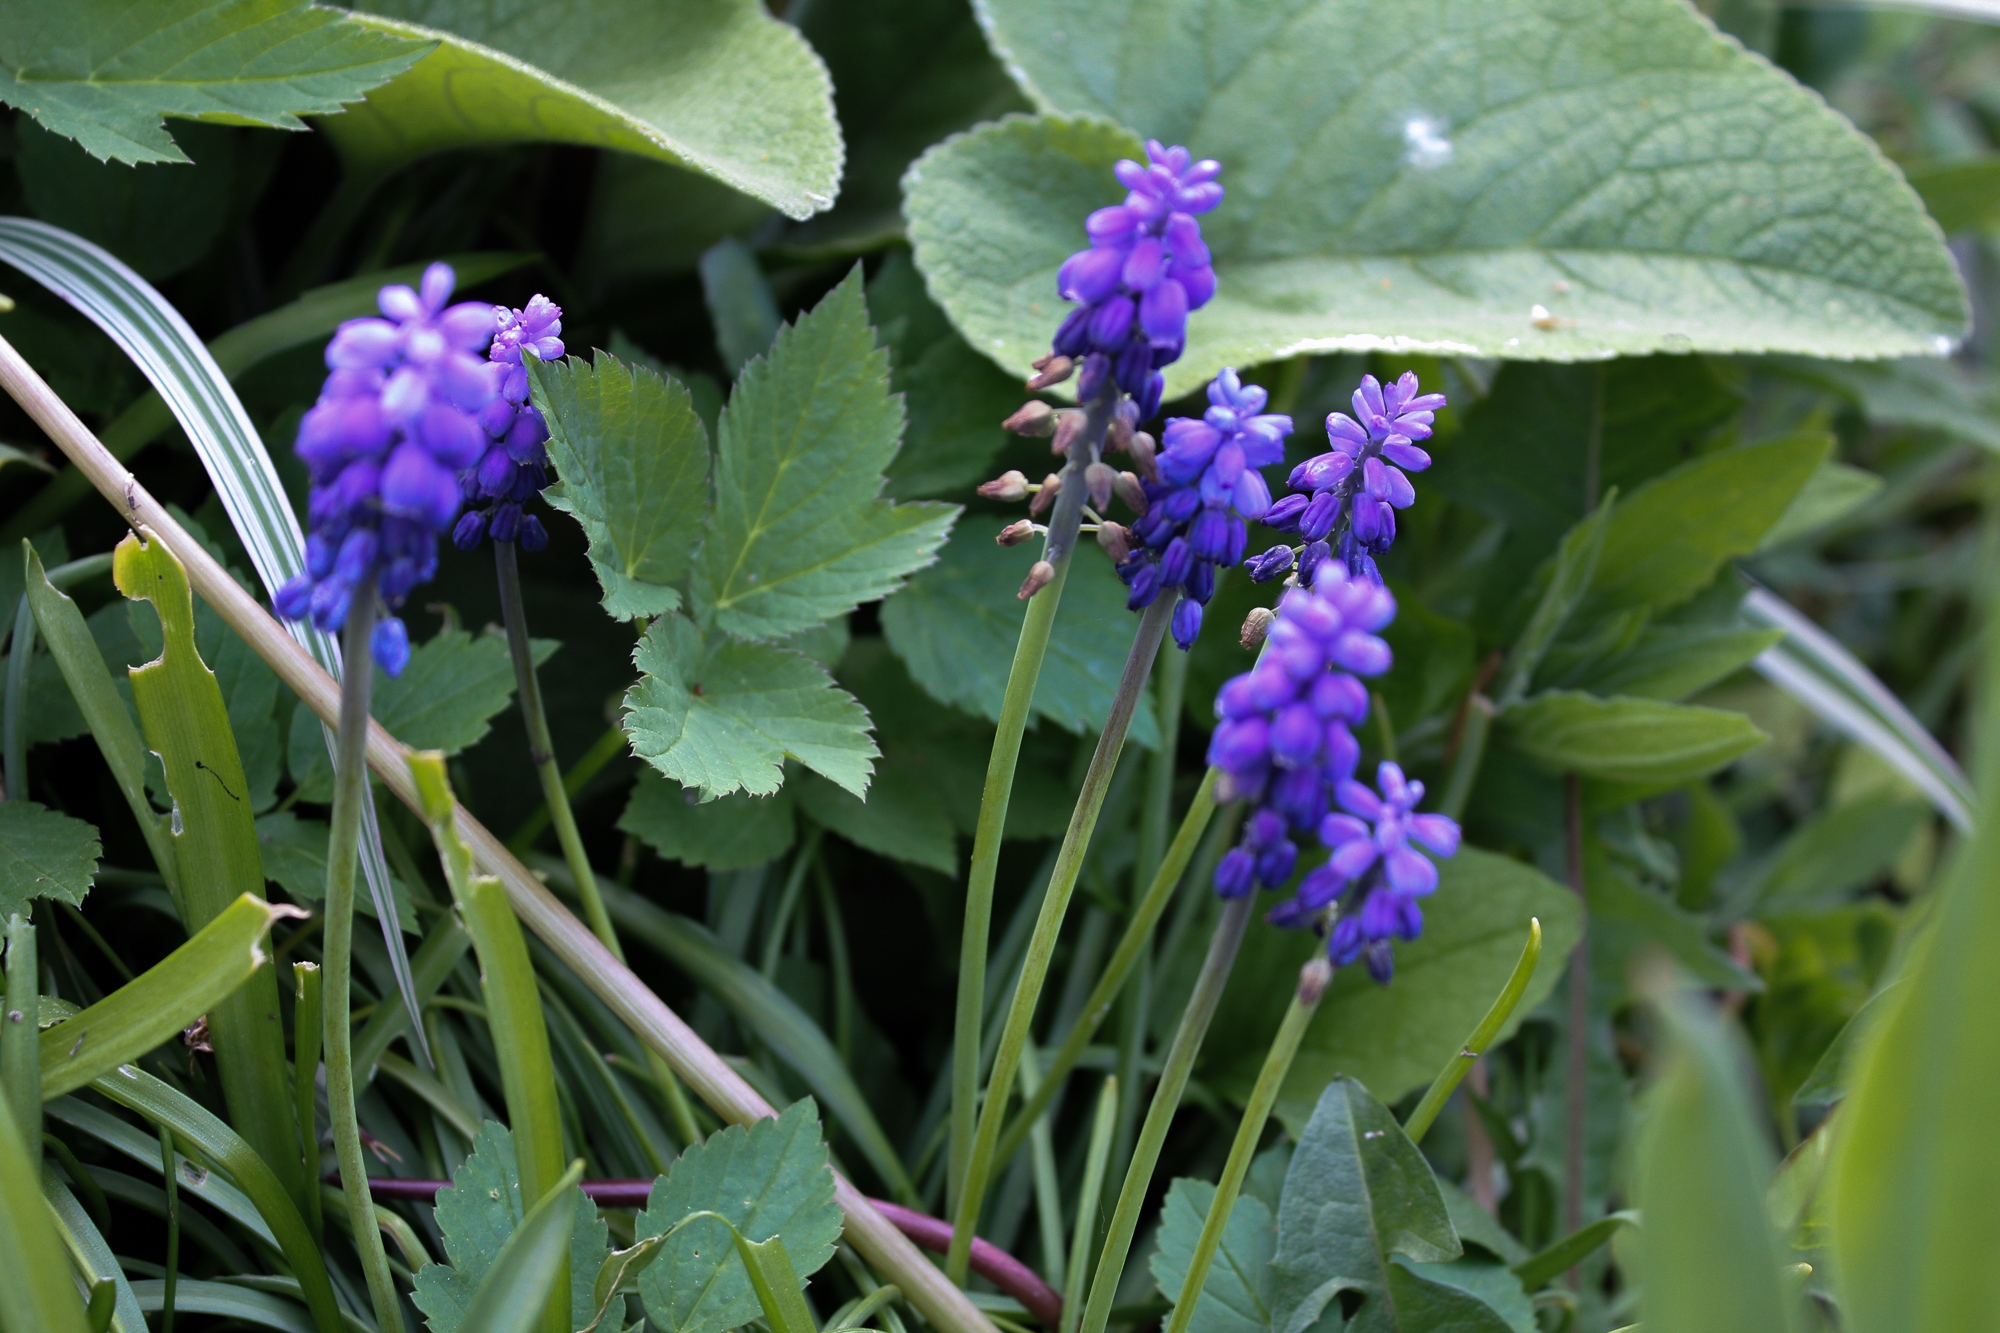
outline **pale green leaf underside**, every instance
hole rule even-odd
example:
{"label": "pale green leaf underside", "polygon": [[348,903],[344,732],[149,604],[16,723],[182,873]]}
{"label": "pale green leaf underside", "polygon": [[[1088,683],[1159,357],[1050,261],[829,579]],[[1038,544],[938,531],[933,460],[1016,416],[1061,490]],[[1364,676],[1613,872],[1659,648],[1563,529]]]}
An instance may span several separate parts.
{"label": "pale green leaf underside", "polygon": [[440,45],[412,70],[325,126],[351,158],[383,167],[440,149],[508,142],[562,142],[637,154],[702,172],[800,219],[830,207],[839,187],[844,153],[824,65],[794,28],[771,18],[756,0],[607,0],[589,5],[485,5],[466,0],[372,0],[360,22],[384,32],[439,41]]}
{"label": "pale green leaf underside", "polygon": [[299,115],[332,113],[412,66],[427,50],[423,42],[364,28],[337,11],[291,0],[149,0],[144,5],[93,0],[8,0],[0,6],[0,100],[28,112],[47,129],[75,140],[95,157],[126,162],[187,162],[162,123],[166,116],[302,130]]}
{"label": "pale green leaf underside", "polygon": [[28,901],[47,896],[79,905],[91,886],[101,849],[96,830],[87,823],[25,801],[0,802],[0,924],[9,914],[26,911]]}
{"label": "pale green leaf underside", "polygon": [[797,652],[771,645],[721,640],[707,647],[695,625],[678,616],[663,616],[650,627],[633,656],[644,677],[624,696],[624,725],[637,755],[684,786],[698,788],[704,800],[741,790],[757,796],[776,792],[783,782],[783,759],[792,757],[858,796],[865,795],[878,751],[869,735],[869,714],[817,663]]}
{"label": "pale green leaf underside", "polygon": [[[1112,121],[1222,161],[1227,200],[1203,219],[1220,282],[1215,303],[1190,319],[1187,355],[1168,373],[1170,397],[1216,371],[1308,351],[1399,349],[1562,361],[1650,351],[1795,349],[1838,358],[1937,353],[1965,331],[1966,307],[1956,272],[1918,198],[1863,136],[1786,76],[1721,37],[1682,0],[1426,0],[1267,0],[1263,3],[983,0],[989,37],[1045,111]],[[946,142],[917,163],[906,182],[912,238],[932,291],[972,342],[1012,371],[1043,351],[1062,312],[1052,279],[1063,257],[1082,246],[1085,212],[1121,197],[1107,167],[1138,145],[1106,124],[1042,120],[1007,121]]]}

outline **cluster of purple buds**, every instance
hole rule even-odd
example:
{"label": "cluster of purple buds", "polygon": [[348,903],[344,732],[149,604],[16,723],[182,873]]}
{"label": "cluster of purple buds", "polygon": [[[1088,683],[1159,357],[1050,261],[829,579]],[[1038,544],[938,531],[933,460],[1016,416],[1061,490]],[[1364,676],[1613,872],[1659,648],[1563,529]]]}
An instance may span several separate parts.
{"label": "cluster of purple buds", "polygon": [[286,583],[274,597],[277,613],[290,620],[308,619],[328,633],[343,627],[356,595],[380,596],[390,613],[375,626],[370,651],[386,672],[398,675],[410,656],[407,629],[395,614],[411,590],[435,574],[438,536],[450,529],[460,503],[459,474],[477,464],[489,444],[479,418],[496,394],[496,381],[481,358],[495,332],[494,306],[473,302],[448,305],[456,275],[441,262],[426,269],[418,289],[399,284],[382,287],[377,299],[383,318],[359,318],[342,324],[325,350],[328,375],[319,400],[302,420],[295,448],[312,476],[305,572]]}
{"label": "cluster of purple buds", "polygon": [[524,551],[536,552],[546,547],[548,536],[539,519],[523,506],[547,485],[546,424],[531,402],[523,348],[545,362],[564,356],[560,307],[539,293],[522,309],[493,307],[496,329],[488,355],[494,395],[479,415],[479,424],[490,442],[475,466],[460,479],[467,510],[452,531],[452,540],[461,550],[473,550],[488,535],[496,542],[517,542]]}
{"label": "cluster of purple buds", "polygon": [[1442,393],[1420,394],[1417,375],[1408,371],[1385,388],[1371,375],[1364,376],[1352,399],[1355,417],[1335,411],[1326,422],[1331,450],[1307,460],[1293,470],[1288,483],[1295,491],[1272,504],[1263,522],[1279,531],[1296,532],[1305,539],[1301,547],[1275,546],[1249,562],[1253,581],[1277,579],[1298,563],[1303,580],[1310,581],[1319,563],[1337,553],[1351,576],[1381,581],[1375,558],[1389,549],[1396,535],[1395,511],[1412,505],[1415,493],[1407,473],[1426,470],[1432,459],[1415,441],[1430,438],[1436,412],[1447,404]]}
{"label": "cluster of purple buds", "polygon": [[1189,650],[1199,631],[1204,608],[1214,591],[1215,569],[1241,563],[1247,540],[1245,521],[1263,518],[1272,505],[1269,489],[1258,468],[1283,461],[1284,438],[1293,430],[1290,416],[1262,413],[1268,397],[1262,387],[1243,385],[1235,370],[1225,368],[1208,387],[1209,408],[1200,418],[1175,418],[1166,424],[1156,464],[1157,479],[1142,482],[1139,514],[1129,529],[1136,545],[1117,567],[1129,590],[1128,609],[1137,610],[1151,604],[1163,590],[1178,589],[1185,594],[1173,612],[1172,633],[1180,649]]}
{"label": "cluster of purple buds", "polygon": [[1385,985],[1393,974],[1393,939],[1415,940],[1421,934],[1423,919],[1419,900],[1436,889],[1439,874],[1433,861],[1410,845],[1413,840],[1442,858],[1456,854],[1460,827],[1447,815],[1414,812],[1425,791],[1423,782],[1408,780],[1397,763],[1383,761],[1378,770],[1376,791],[1353,779],[1339,784],[1335,797],[1344,813],[1329,813],[1321,822],[1317,836],[1332,851],[1327,863],[1304,876],[1296,895],[1271,914],[1272,921],[1288,925],[1309,925],[1328,904],[1345,899],[1327,937],[1328,958],[1338,967],[1363,959],[1372,977]]}
{"label": "cluster of purple buds", "polygon": [[1213,298],[1216,280],[1197,217],[1221,203],[1220,165],[1212,160],[1193,162],[1187,149],[1147,142],[1148,164],[1123,159],[1114,170],[1129,192],[1122,204],[1096,210],[1085,221],[1091,247],[1069,257],[1058,274],[1058,291],[1063,298],[1080,304],[1063,322],[1053,340],[1054,354],[1066,362],[1083,361],[1078,401],[1091,402],[1111,383],[1136,401],[1141,421],[1157,412],[1165,382],[1159,370],[1180,357],[1185,345],[1187,315]]}

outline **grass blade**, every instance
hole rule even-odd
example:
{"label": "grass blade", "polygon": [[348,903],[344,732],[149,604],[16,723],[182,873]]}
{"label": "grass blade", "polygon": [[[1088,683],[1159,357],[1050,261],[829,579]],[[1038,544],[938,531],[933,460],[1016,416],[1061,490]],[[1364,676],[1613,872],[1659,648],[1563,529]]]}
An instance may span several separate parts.
{"label": "grass blade", "polygon": [[115,1333],[148,1333],[144,1317],[118,1260],[90,1215],[71,1192],[53,1173],[43,1172],[43,1192],[54,1213],[59,1236],[77,1270],[92,1276],[93,1292],[90,1309],[97,1312],[100,1301],[109,1299],[108,1325],[92,1324],[96,1328],[108,1327]]}
{"label": "grass blade", "polygon": [[78,1299],[54,1219],[40,1189],[39,1153],[31,1154],[4,1100],[0,1098],[0,1289],[6,1292],[8,1327],[45,1333],[88,1333],[84,1307]]}

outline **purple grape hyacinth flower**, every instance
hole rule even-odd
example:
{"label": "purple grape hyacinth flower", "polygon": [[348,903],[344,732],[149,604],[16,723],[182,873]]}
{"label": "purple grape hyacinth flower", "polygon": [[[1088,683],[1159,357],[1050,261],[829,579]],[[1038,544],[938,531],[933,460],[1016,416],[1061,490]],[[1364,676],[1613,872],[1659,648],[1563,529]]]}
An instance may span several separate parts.
{"label": "purple grape hyacinth flower", "polygon": [[[1450,858],[1458,848],[1461,830],[1455,821],[1441,814],[1414,812],[1424,793],[1424,783],[1408,780],[1397,763],[1384,761],[1378,769],[1377,791],[1351,779],[1339,785],[1336,797],[1345,813],[1329,813],[1321,823],[1319,837],[1333,851],[1327,864],[1314,872],[1344,888],[1350,907],[1334,923],[1327,944],[1329,959],[1338,967],[1364,958],[1371,976],[1385,985],[1393,975],[1392,939],[1414,940],[1422,933],[1423,917],[1418,900],[1436,890],[1439,875],[1435,863],[1410,845],[1413,840],[1439,857]],[[1303,883],[1299,898],[1307,897]]]}
{"label": "purple grape hyacinth flower", "polygon": [[547,547],[547,533],[538,518],[523,507],[547,485],[547,427],[538,409],[529,402],[530,388],[523,356],[524,348],[544,362],[564,356],[560,307],[539,293],[523,308],[493,307],[497,329],[490,348],[488,370],[495,383],[495,395],[480,414],[478,422],[491,442],[474,467],[460,479],[467,508],[452,531],[453,543],[463,550],[475,549],[488,535],[496,542],[517,542],[524,551],[535,552]]}
{"label": "purple grape hyacinth flower", "polygon": [[[1302,535],[1306,544],[1294,553],[1302,568],[1337,551],[1351,575],[1381,581],[1375,559],[1390,548],[1396,533],[1395,511],[1410,507],[1416,494],[1407,474],[1429,468],[1431,456],[1414,442],[1431,437],[1436,412],[1447,404],[1443,393],[1421,394],[1417,375],[1407,371],[1385,388],[1373,375],[1364,375],[1352,398],[1355,416],[1334,412],[1326,420],[1331,450],[1304,461],[1293,471],[1287,483],[1297,492],[1274,502],[1264,520],[1269,527]],[[1291,567],[1292,559],[1265,552],[1251,572],[1260,581],[1278,577]]]}
{"label": "purple grape hyacinth flower", "polygon": [[1269,489],[1258,468],[1282,461],[1284,440],[1293,428],[1290,416],[1262,413],[1268,396],[1262,387],[1243,384],[1234,369],[1224,368],[1208,386],[1209,407],[1201,418],[1175,418],[1167,423],[1156,465],[1159,479],[1142,483],[1147,506],[1131,526],[1139,544],[1117,567],[1128,588],[1128,609],[1138,610],[1152,603],[1163,589],[1178,588],[1186,595],[1175,610],[1171,630],[1178,647],[1188,651],[1200,630],[1203,610],[1214,591],[1214,569],[1240,564],[1248,537],[1245,520],[1261,519],[1271,506]]}
{"label": "purple grape hyacinth flower", "polygon": [[273,601],[278,614],[334,633],[344,625],[356,594],[379,595],[390,613],[377,623],[371,642],[372,655],[389,675],[399,674],[409,657],[408,631],[396,613],[411,590],[435,573],[438,536],[450,528],[460,503],[459,473],[477,463],[488,443],[477,419],[496,393],[496,381],[480,358],[495,332],[494,306],[476,302],[447,305],[456,281],[450,266],[440,263],[427,267],[418,289],[400,284],[385,285],[377,296],[383,318],[352,319],[341,325],[325,349],[329,372],[319,400],[301,422],[295,450],[312,475],[305,571],[279,589]]}
{"label": "purple grape hyacinth flower", "polygon": [[1211,160],[1193,161],[1188,149],[1147,142],[1147,164],[1122,159],[1114,170],[1129,192],[1123,203],[1094,211],[1085,223],[1091,246],[1069,257],[1058,273],[1058,291],[1063,298],[1078,303],[1056,333],[1052,346],[1058,355],[1085,360],[1078,398],[1087,401],[1104,389],[1106,377],[1137,402],[1141,420],[1156,413],[1165,384],[1159,369],[1179,358],[1184,348],[1188,313],[1205,305],[1215,293],[1215,274],[1196,216],[1214,209],[1223,199],[1219,164]]}

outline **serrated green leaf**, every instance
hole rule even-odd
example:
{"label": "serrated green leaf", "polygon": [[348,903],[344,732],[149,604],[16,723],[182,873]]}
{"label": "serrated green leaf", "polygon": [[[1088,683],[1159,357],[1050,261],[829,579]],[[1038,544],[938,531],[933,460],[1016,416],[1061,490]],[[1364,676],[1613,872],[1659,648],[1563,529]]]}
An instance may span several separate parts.
{"label": "serrated green leaf", "polygon": [[90,824],[24,800],[0,802],[0,921],[15,913],[26,913],[31,899],[45,897],[80,904],[92,885],[101,851],[97,830]]}
{"label": "serrated green leaf", "polygon": [[812,311],[781,330],[770,352],[747,365],[719,422],[715,505],[692,577],[693,602],[700,619],[740,638],[780,638],[894,592],[911,573],[933,562],[958,510],[932,504],[896,505],[880,498],[884,471],[896,455],[904,420],[901,400],[888,392],[887,359],[868,324],[859,266]]}
{"label": "serrated green leaf", "polygon": [[739,791],[707,802],[699,801],[699,788],[685,788],[649,770],[642,769],[617,827],[646,843],[662,856],[689,866],[723,871],[761,865],[783,855],[795,842],[794,795],[789,786],[768,797],[755,797]]}
{"label": "serrated green leaf", "polygon": [[30,0],[10,0],[0,11],[0,100],[26,111],[49,130],[76,140],[95,157],[130,163],[188,161],[162,124],[166,116],[303,130],[299,115],[333,113],[411,67],[428,49],[422,42],[367,30],[336,10],[292,0],[164,0],[137,6],[98,0],[49,5]]}
{"label": "serrated green leaf", "polygon": [[843,151],[825,68],[795,29],[770,17],[755,0],[616,0],[584,6],[495,7],[469,0],[371,0],[354,22],[391,34],[439,42],[420,64],[324,127],[350,158],[380,169],[426,153],[483,144],[550,141],[623,151],[703,172],[800,220],[830,206],[839,186]]}
{"label": "serrated green leaf", "polygon": [[[1186,357],[1167,371],[1169,398],[1200,384],[1223,365],[1247,365],[1308,351],[1389,349],[1563,361],[1649,351],[1799,350],[1834,356],[1935,355],[1965,331],[1965,296],[1934,223],[1871,142],[1806,90],[1674,0],[1630,0],[1580,11],[1558,0],[1432,0],[1416,11],[1392,2],[1239,5],[1224,25],[1196,0],[1129,6],[1110,0],[981,0],[990,39],[1045,117],[986,127],[933,148],[905,177],[911,236],[932,290],[975,346],[1013,370],[1044,350],[1061,312],[1053,280],[1063,257],[1084,245],[1084,214],[1122,196],[1107,167],[1150,135],[1221,161],[1230,198],[1203,220],[1219,281],[1215,301],[1190,322]],[[1561,50],[1562,77],[1550,78],[1548,52]],[[1053,116],[1103,117],[1096,128]]]}
{"label": "serrated green leaf", "polygon": [[857,795],[865,794],[878,751],[868,733],[868,713],[821,666],[799,653],[773,645],[722,640],[707,645],[695,624],[675,614],[656,619],[633,654],[643,678],[624,696],[624,723],[636,753],[666,775],[712,799],[740,789],[756,797],[776,792],[783,781],[783,759],[792,757]]}
{"label": "serrated green leaf", "polygon": [[800,807],[815,821],[856,845],[890,858],[920,865],[954,878],[959,866],[952,819],[941,794],[929,786],[919,772],[895,764],[886,756],[863,800],[814,775],[797,784]]}
{"label": "serrated green leaf", "polygon": [[1769,739],[1744,714],[1644,698],[1600,698],[1574,691],[1549,691],[1513,705],[1499,714],[1500,729],[1508,744],[1544,769],[1618,783],[1672,786],[1710,773]]}
{"label": "serrated green leaf", "polygon": [[561,484],[547,493],[551,504],[574,515],[585,530],[608,613],[619,619],[642,619],[679,609],[679,586],[689,570],[708,501],[709,444],[685,386],[646,367],[628,367],[600,350],[588,364],[575,356],[554,364],[530,364],[535,402],[548,422],[550,455]]}
{"label": "serrated green leaf", "polygon": [[[1035,555],[1021,548],[1000,548],[994,541],[1003,520],[976,515],[963,520],[939,563],[913,577],[909,587],[883,604],[881,619],[885,637],[914,680],[934,699],[997,722],[1024,607],[1015,595]],[[1108,560],[1087,548],[1078,553],[1064,587],[1058,630],[1053,636],[1034,692],[1034,714],[1078,734],[1102,726],[1137,627],[1137,617],[1124,609],[1125,592]],[[1133,720],[1130,740],[1150,750],[1158,747],[1159,728],[1149,700],[1142,700]]]}
{"label": "serrated green leaf", "polygon": [[[524,1213],[512,1137],[506,1127],[489,1120],[484,1123],[471,1153],[452,1174],[452,1187],[438,1192],[435,1215],[449,1264],[429,1264],[418,1271],[412,1299],[434,1333],[456,1333],[504,1246],[520,1227]],[[596,1311],[590,1285],[609,1252],[607,1226],[580,1188],[571,1187],[573,1218],[570,1228],[570,1259],[572,1328],[588,1324]]]}
{"label": "serrated green leaf", "polygon": [[[842,1214],[834,1199],[834,1183],[813,1102],[801,1099],[774,1120],[760,1120],[750,1127],[732,1126],[685,1151],[656,1183],[634,1228],[637,1237],[663,1234],[693,1212],[706,1209],[721,1214],[748,1240],[760,1242],[780,1237],[796,1272],[804,1279],[830,1260],[842,1229]],[[763,1311],[726,1227],[708,1218],[689,1223],[667,1241],[662,1254],[639,1279],[648,1316],[667,1333],[722,1333],[757,1318]]]}
{"label": "serrated green leaf", "polygon": [[[1269,1208],[1258,1197],[1240,1194],[1226,1222],[1220,1250],[1196,1303],[1188,1333],[1267,1333],[1271,1326],[1271,1262],[1276,1246],[1275,1222]],[[1171,1303],[1177,1301],[1187,1280],[1187,1271],[1215,1193],[1213,1183],[1187,1178],[1174,1179],[1161,1211],[1157,1244],[1150,1261],[1150,1271],[1159,1294]]]}

